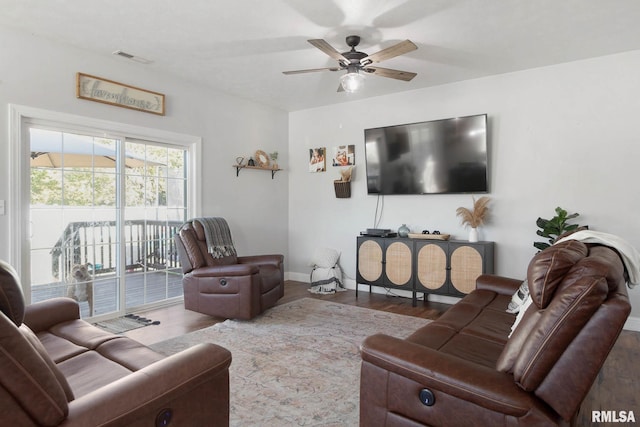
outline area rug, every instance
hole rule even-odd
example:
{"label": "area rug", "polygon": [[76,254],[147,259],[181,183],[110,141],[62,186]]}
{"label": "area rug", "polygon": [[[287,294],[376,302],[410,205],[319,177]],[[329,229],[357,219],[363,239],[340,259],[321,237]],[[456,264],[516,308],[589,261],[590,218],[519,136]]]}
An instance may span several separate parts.
{"label": "area rug", "polygon": [[230,369],[230,425],[235,426],[357,426],[359,418],[359,383],[360,363],[359,346],[366,337],[379,332],[402,338],[429,322],[429,320],[308,298],[277,306],[251,321],[228,320],[205,329],[152,345],[154,349],[168,356],[202,342],[212,342],[231,350],[233,360]]}
{"label": "area rug", "polygon": [[160,321],[156,321],[135,315],[129,314],[124,316],[95,323],[93,324],[102,329],[112,333],[119,334],[125,333],[125,332],[147,326],[160,324]]}

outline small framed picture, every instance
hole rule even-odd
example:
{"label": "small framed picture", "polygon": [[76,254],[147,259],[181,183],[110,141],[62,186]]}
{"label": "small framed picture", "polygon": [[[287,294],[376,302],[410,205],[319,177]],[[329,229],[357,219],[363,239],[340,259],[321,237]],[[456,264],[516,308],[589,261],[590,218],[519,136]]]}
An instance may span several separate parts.
{"label": "small framed picture", "polygon": [[333,148],[333,155],[332,164],[334,167],[345,166],[351,166],[355,165],[355,155],[354,153],[355,149],[355,145],[341,145]]}
{"label": "small framed picture", "polygon": [[316,172],[322,172],[326,171],[326,147],[315,148],[309,149],[309,172],[315,173]]}

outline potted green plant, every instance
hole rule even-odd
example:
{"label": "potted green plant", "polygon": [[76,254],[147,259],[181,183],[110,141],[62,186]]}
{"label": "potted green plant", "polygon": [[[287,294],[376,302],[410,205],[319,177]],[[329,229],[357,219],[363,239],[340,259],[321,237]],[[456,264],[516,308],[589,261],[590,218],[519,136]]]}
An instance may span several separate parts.
{"label": "potted green plant", "polygon": [[277,164],[278,153],[279,152],[275,151],[269,154],[273,162],[272,164],[272,168],[274,169],[278,169],[278,162]]}
{"label": "potted green plant", "polygon": [[560,207],[555,208],[556,215],[550,219],[538,218],[535,224],[541,229],[536,231],[537,235],[548,239],[548,242],[534,242],[533,245],[541,251],[547,248],[555,243],[560,235],[575,230],[579,227],[579,224],[570,224],[569,221],[579,216],[579,213],[568,214],[568,212]]}

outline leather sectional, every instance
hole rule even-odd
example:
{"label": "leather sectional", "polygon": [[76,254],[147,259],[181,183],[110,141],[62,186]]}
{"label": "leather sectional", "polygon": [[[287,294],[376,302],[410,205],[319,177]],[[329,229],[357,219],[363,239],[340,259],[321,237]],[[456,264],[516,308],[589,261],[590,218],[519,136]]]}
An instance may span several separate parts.
{"label": "leather sectional", "polygon": [[623,327],[631,309],[627,294],[625,269],[617,252],[607,247],[568,240],[537,254],[530,263],[527,276],[532,303],[509,338],[516,316],[505,311],[521,281],[490,275],[480,276],[475,290],[461,300],[435,321],[421,328],[404,340],[379,334],[367,338],[361,346],[362,363],[361,370],[360,426],[547,426],[570,425]]}
{"label": "leather sectional", "polygon": [[129,338],[106,332],[80,319],[79,303],[69,298],[55,298],[25,307],[22,292],[15,269],[0,260],[0,380],[0,419],[3,426],[98,426],[209,425],[224,426],[229,424],[229,366],[231,362],[231,352],[215,344],[200,344],[168,358]]}

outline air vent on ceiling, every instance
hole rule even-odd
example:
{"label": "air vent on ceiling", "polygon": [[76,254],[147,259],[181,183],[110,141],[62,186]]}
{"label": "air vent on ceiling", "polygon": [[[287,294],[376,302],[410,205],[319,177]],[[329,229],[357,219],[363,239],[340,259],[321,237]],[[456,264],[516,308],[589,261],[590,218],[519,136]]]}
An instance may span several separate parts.
{"label": "air vent on ceiling", "polygon": [[117,50],[112,53],[115,55],[120,56],[124,58],[144,64],[149,64],[153,62],[153,61],[137,56],[128,53],[121,50]]}

